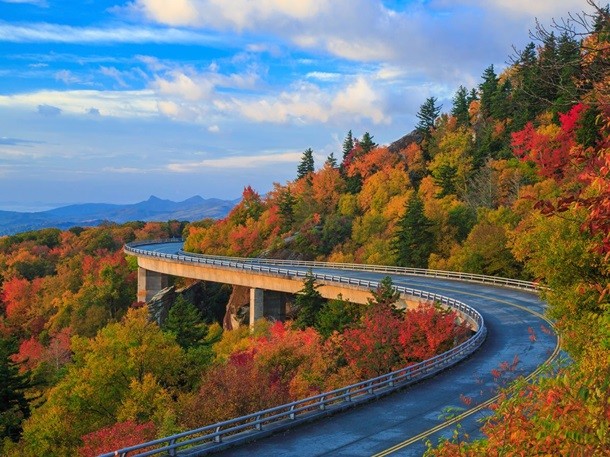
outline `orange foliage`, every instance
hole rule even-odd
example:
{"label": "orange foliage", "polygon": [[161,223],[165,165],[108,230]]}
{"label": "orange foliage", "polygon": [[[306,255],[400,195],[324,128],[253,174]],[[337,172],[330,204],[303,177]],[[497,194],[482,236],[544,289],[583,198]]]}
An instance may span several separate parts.
{"label": "orange foliage", "polygon": [[347,170],[348,176],[357,176],[358,174],[364,179],[381,170],[387,170],[397,167],[401,160],[401,156],[398,154],[392,153],[385,147],[377,147],[370,151],[369,153],[359,156],[348,165]]}

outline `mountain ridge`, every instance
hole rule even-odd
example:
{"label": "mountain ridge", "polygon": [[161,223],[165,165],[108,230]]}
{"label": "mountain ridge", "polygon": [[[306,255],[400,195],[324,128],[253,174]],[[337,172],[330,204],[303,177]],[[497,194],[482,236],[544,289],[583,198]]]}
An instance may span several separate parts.
{"label": "mountain ridge", "polygon": [[21,232],[51,227],[65,229],[78,225],[95,226],[105,222],[123,223],[136,220],[147,222],[151,221],[184,220],[192,221],[207,218],[221,218],[227,215],[232,208],[241,199],[229,200],[214,198],[206,199],[198,195],[176,202],[151,195],[148,199],[140,202],[128,204],[96,203],[87,203],[73,204],[38,212],[0,211],[0,236],[15,234]]}

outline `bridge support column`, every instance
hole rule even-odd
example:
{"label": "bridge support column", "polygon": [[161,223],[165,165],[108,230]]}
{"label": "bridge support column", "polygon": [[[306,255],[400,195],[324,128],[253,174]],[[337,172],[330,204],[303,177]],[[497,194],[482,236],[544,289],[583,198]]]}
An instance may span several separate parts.
{"label": "bridge support column", "polygon": [[155,294],[169,285],[169,277],[164,274],[152,271],[139,267],[138,270],[138,285],[137,300],[141,302],[149,302]]}
{"label": "bridge support column", "polygon": [[252,288],[251,287],[250,293],[249,318],[250,328],[253,328],[255,321],[264,317],[264,289]]}

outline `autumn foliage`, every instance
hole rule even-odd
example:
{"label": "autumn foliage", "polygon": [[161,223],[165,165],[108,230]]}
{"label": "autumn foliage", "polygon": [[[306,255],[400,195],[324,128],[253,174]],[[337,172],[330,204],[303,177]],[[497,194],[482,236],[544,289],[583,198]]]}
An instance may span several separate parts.
{"label": "autumn foliage", "polygon": [[583,36],[574,35],[569,27],[555,35],[538,29],[540,43],[528,45],[500,75],[488,66],[475,89],[458,89],[450,112],[437,114],[432,96],[418,117],[426,119],[425,127],[388,146],[377,146],[367,131],[359,140],[348,133],[340,163],[332,157],[312,171],[308,149],[306,173],[294,181],[276,185],[263,196],[246,184],[240,201],[224,219],[191,222],[133,223],[66,230],[48,229],[0,238],[0,338],[14,348],[7,359],[16,380],[32,378],[27,391],[32,416],[22,411],[16,431],[0,448],[2,455],[90,455],[336,388],[418,362],[446,350],[467,337],[469,331],[452,312],[429,305],[401,313],[387,306],[348,304],[339,299],[313,307],[312,315],[293,322],[258,322],[251,334],[247,328],[222,333],[220,327],[201,321],[187,344],[175,335],[180,322],[166,330],[147,320],[146,308],[133,309],[136,292],[136,265],[120,250],[125,242],[185,235],[185,249],[210,254],[351,262],[447,269],[533,280],[547,287],[542,294],[573,364],[530,383],[521,381],[504,391],[483,431],[486,438],[471,443],[449,442],[429,452],[433,455],[609,455],[609,426],[610,266],[610,15],[590,2],[594,12]]}

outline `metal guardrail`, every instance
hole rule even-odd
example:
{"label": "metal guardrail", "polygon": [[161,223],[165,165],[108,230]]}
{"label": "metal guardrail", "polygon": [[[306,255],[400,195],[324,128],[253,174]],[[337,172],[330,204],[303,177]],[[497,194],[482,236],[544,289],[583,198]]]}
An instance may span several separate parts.
{"label": "metal guardrail", "polygon": [[[242,436],[241,440],[254,439],[253,433],[263,433],[271,429],[275,431],[287,428],[302,420],[310,420],[323,414],[329,414],[375,398],[429,377],[457,363],[472,354],[484,342],[487,332],[483,318],[479,312],[462,302],[442,295],[400,286],[394,286],[399,293],[437,302],[454,309],[476,329],[476,333],[460,345],[432,358],[384,375],[300,400],[240,417],[107,453],[99,457],[106,457],[136,455],[143,457],[161,454],[175,456],[182,454],[180,449],[189,448],[189,454],[195,451],[199,455],[223,446],[223,441],[237,442],[236,436]],[[170,254],[141,249],[142,246],[166,242],[181,242],[180,238],[153,242],[149,241],[131,243],[125,246],[125,251],[132,254],[166,259],[181,263],[192,263],[207,264],[222,268],[239,269],[286,277],[304,277],[308,272],[264,265],[275,263],[285,264],[291,261],[279,261],[194,255],[184,253]],[[379,286],[380,282],[322,273],[311,273],[315,278],[323,281],[344,284],[354,287],[371,289]],[[420,270],[386,267],[374,270],[367,266],[360,266],[365,268],[347,268],[356,264],[331,264],[320,262],[294,262],[300,266],[320,267],[350,269],[401,273],[405,270]],[[155,448],[138,454],[131,454],[151,447]]]}
{"label": "metal guardrail", "polygon": [[[441,270],[427,269],[404,267],[365,264],[330,262],[287,260],[259,258],[249,258],[209,255],[188,252],[179,249],[179,255],[212,259],[231,260],[236,262],[266,265],[284,265],[301,266],[315,268],[328,268],[346,270],[387,273],[448,279],[487,284],[536,292],[546,287],[536,282],[487,275]],[[174,243],[183,242],[182,238],[129,243],[126,248],[170,242]]]}
{"label": "metal guardrail", "polygon": [[[160,454],[172,456],[180,455],[179,449],[189,447],[189,455],[201,455],[221,447],[224,437],[234,437],[239,433],[256,432],[261,433],[267,428],[271,428],[275,431],[291,427],[300,419],[309,420],[365,402],[430,377],[468,357],[482,344],[486,336],[486,328],[482,325],[474,336],[460,345],[435,357],[387,374],[297,401],[260,411],[244,416],[155,440],[104,454],[98,457],[125,457],[133,452],[152,447],[158,447],[136,455],[142,457]],[[249,439],[254,439],[254,435],[250,435]],[[235,440],[233,444],[241,441]]]}

